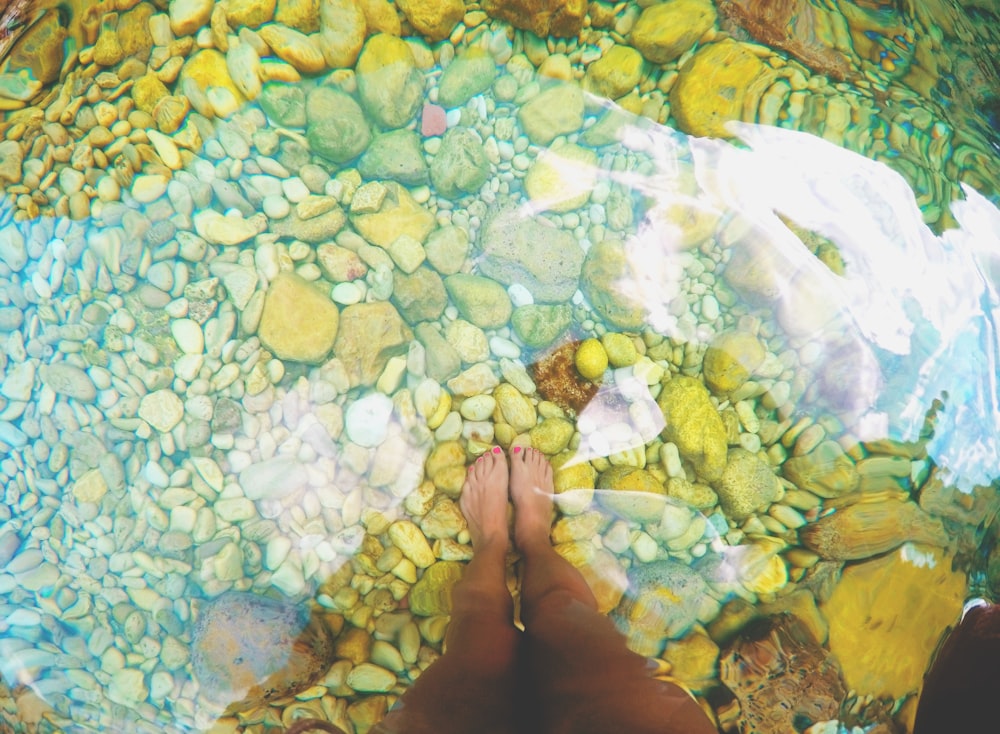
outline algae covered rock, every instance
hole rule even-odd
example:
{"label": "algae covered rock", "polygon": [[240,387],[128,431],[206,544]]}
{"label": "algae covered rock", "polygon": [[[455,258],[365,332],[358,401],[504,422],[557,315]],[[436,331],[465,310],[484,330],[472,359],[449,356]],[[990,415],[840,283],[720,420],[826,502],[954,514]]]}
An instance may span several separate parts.
{"label": "algae covered rock", "polygon": [[512,317],[512,325],[515,333],[528,347],[537,348],[547,346],[557,340],[569,327],[572,317],[572,307],[568,304],[528,304],[514,309]]}
{"label": "algae covered rock", "polygon": [[409,595],[410,608],[413,614],[421,616],[450,615],[452,607],[452,590],[455,584],[461,579],[463,567],[460,563],[453,561],[438,561],[426,569],[420,579],[411,589]]}
{"label": "algae covered rock", "polygon": [[268,288],[258,330],[258,335],[263,345],[280,358],[292,361],[313,364],[323,361],[331,351],[338,332],[339,313],[337,307],[327,296],[306,280],[292,273],[282,273],[273,280]]}
{"label": "algae covered rock", "polygon": [[463,0],[397,0],[396,4],[417,31],[432,41],[436,42],[447,38],[456,24],[462,20],[465,10]]}
{"label": "algae covered rock", "polygon": [[766,508],[780,496],[780,485],[770,465],[754,454],[742,448],[732,448],[729,452],[723,473],[714,484],[722,509],[730,519],[741,521],[753,514]]}
{"label": "algae covered rock", "polygon": [[734,330],[721,333],[714,338],[706,350],[703,362],[703,371],[706,383],[718,394],[726,395],[740,388],[763,362],[766,356],[766,350],[757,337],[745,331]]}
{"label": "algae covered rock", "polygon": [[292,696],[310,686],[327,671],[334,658],[334,642],[329,629],[318,617],[311,617],[306,606],[243,592],[230,591],[202,604],[198,610],[192,633],[191,664],[202,693],[212,700],[241,711],[281,698]]}
{"label": "algae covered rock", "polygon": [[709,395],[707,388],[697,379],[685,376],[676,376],[665,383],[657,399],[657,403],[666,420],[662,434],[664,439],[674,443],[683,458],[693,463],[699,476],[711,483],[721,478],[727,461],[727,443],[725,426]]}
{"label": "algae covered rock", "polygon": [[598,497],[600,504],[627,519],[640,523],[657,522],[661,517],[666,501],[666,489],[661,481],[648,471],[636,467],[626,466],[613,466],[600,474],[597,481]]}

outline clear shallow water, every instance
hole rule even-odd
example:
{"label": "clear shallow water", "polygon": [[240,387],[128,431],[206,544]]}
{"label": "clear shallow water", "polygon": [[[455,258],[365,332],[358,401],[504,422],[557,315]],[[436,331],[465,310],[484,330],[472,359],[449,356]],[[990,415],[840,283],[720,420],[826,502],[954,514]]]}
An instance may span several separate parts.
{"label": "clear shallow water", "polygon": [[[996,154],[987,124],[939,99],[927,100],[858,52],[856,74],[837,84],[773,55],[744,93],[761,104],[731,130],[742,143],[687,135],[706,132],[672,90],[693,53],[644,71],[621,106],[661,119],[662,127],[592,96],[566,121],[539,113],[572,108],[597,46],[547,45],[467,11],[464,45],[483,46],[496,66],[487,89],[452,108],[443,124],[468,131],[472,145],[440,136],[442,71],[452,46],[413,43],[420,94],[402,128],[412,129],[418,151],[377,168],[323,147],[325,132],[293,124],[317,82],[302,82],[284,109],[272,84],[258,105],[170,81],[195,107],[174,136],[142,132],[164,118],[102,107],[99,95],[137,94],[106,77],[70,84],[32,112],[8,113],[6,139],[33,143],[7,184],[0,248],[4,353],[0,431],[5,492],[0,577],[5,726],[33,731],[252,730],[310,713],[360,732],[437,656],[447,619],[446,588],[471,550],[455,500],[467,462],[490,446],[533,443],[556,457],[562,512],[552,538],[583,569],[637,651],[662,659],[731,726],[740,699],[745,717],[779,703],[746,697],[758,674],[732,663],[733,637],[752,610],[797,614],[840,665],[858,723],[912,716],[912,698],[935,641],[962,609],[970,567],[984,585],[997,450],[995,359]],[[246,693],[232,682],[240,663],[209,674],[203,660],[232,654],[197,627],[211,603],[233,590],[297,605],[330,631],[309,633],[316,650],[335,639],[305,690],[224,711]],[[285,666],[287,650],[259,642],[280,625],[250,602],[238,613],[264,676]],[[368,125],[388,127],[350,75],[339,72],[330,83],[361,100]],[[640,611],[677,589],[696,590],[642,624]],[[826,114],[840,103],[871,125],[837,125]],[[987,89],[957,86],[953,68],[948,99],[985,99]],[[524,108],[545,92],[551,101],[525,120]],[[559,344],[600,340],[563,349],[564,362],[545,359]],[[154,40],[150,66],[172,63]],[[638,21],[640,7],[623,6],[615,17]],[[709,385],[673,393],[685,376]],[[702,45],[721,44],[722,20]],[[618,31],[597,28],[593,43]],[[202,30],[198,47],[218,43]]]}

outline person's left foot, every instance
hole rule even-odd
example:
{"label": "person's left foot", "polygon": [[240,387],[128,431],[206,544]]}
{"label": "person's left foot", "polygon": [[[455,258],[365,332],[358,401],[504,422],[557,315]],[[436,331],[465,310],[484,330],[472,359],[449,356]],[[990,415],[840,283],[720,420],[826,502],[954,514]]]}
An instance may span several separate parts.
{"label": "person's left foot", "polygon": [[500,447],[496,447],[479,458],[470,466],[467,478],[463,486],[459,503],[467,522],[474,550],[480,550],[488,545],[499,544],[505,549],[509,547],[510,542],[507,521],[508,479],[508,467],[506,459]]}

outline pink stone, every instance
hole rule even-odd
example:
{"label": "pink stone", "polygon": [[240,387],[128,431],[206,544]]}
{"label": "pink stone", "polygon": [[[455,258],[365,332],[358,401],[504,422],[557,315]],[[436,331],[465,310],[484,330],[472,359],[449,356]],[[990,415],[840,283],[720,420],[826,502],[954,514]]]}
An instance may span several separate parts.
{"label": "pink stone", "polygon": [[445,109],[438,105],[430,103],[424,103],[421,119],[421,131],[422,135],[427,137],[440,135],[444,133],[447,127]]}

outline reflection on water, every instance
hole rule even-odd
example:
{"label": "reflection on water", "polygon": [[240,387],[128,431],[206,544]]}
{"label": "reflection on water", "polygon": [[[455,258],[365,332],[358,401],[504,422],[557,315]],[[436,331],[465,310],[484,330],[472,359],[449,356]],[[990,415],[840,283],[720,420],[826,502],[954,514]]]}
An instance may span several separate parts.
{"label": "reflection on water", "polygon": [[985,59],[998,31],[988,7],[931,2],[904,11],[878,3],[786,3],[776,17],[743,0],[604,4],[556,17],[547,40],[511,26],[542,22],[503,8],[375,2],[123,2],[48,10],[43,3],[3,41],[0,239],[0,459],[5,501],[0,511],[0,717],[13,731],[255,731],[315,716],[362,734],[441,652],[453,586],[473,550],[457,501],[468,462],[492,446],[534,445],[553,459],[559,514],[551,535],[558,551],[579,567],[630,643],[704,700],[723,730],[790,731],[807,727],[799,685],[781,670],[809,669],[813,714],[847,726],[909,728],[922,675],[942,632],[956,621],[969,586],[990,587],[998,427],[995,322],[1000,221],[995,130],[973,110],[996,104],[996,72]]}

